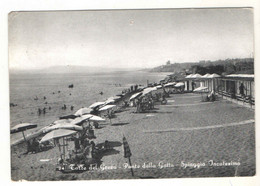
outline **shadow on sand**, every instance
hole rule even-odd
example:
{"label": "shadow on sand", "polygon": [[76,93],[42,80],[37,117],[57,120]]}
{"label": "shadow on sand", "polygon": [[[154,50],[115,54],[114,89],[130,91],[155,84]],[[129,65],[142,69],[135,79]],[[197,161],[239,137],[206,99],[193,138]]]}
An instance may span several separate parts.
{"label": "shadow on sand", "polygon": [[122,122],[120,123],[116,123],[110,125],[112,126],[119,126],[128,125],[130,123],[126,122]]}

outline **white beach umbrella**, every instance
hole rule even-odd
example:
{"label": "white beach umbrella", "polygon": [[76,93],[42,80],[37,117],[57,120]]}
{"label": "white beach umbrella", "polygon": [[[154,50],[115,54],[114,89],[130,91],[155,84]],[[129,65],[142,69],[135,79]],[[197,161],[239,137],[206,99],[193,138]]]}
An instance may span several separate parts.
{"label": "white beach umbrella", "polygon": [[162,85],[157,85],[156,87],[157,89],[161,89],[162,87]]}
{"label": "white beach umbrella", "polygon": [[155,87],[147,87],[149,88],[145,88],[142,92],[142,96],[143,96],[152,92],[153,91],[157,90],[157,88]]}
{"label": "white beach umbrella", "polygon": [[117,100],[121,98],[120,96],[113,96],[111,97],[110,97],[106,100]]}
{"label": "white beach umbrella", "polygon": [[88,107],[93,109],[97,107],[105,104],[105,102],[95,102],[97,103],[93,103],[93,104]]}
{"label": "white beach umbrella", "polygon": [[175,85],[173,86],[177,87],[181,87],[186,85],[182,82],[180,82]]}
{"label": "white beach umbrella", "polygon": [[69,123],[76,125],[80,124],[84,121],[88,120],[93,116],[90,114],[87,114],[83,115],[79,117],[76,118]]}
{"label": "white beach umbrella", "polygon": [[11,134],[19,132],[22,132],[24,140],[26,141],[26,140],[25,136],[24,131],[28,129],[36,128],[37,126],[36,124],[28,123],[20,123],[22,124],[18,124],[12,128],[11,129]]}
{"label": "white beach umbrella", "polygon": [[86,114],[90,114],[93,110],[93,109],[85,107],[80,109],[73,115],[80,116]]}
{"label": "white beach umbrella", "polygon": [[73,119],[62,119],[54,121],[51,125],[55,124],[66,123],[71,123],[69,122],[73,121]]}
{"label": "white beach umbrella", "polygon": [[109,105],[107,104],[115,103],[115,100],[111,99],[110,100],[106,100],[104,105]]}
{"label": "white beach umbrella", "polygon": [[99,111],[105,111],[113,108],[117,106],[115,105],[107,105],[99,109]]}
{"label": "white beach umbrella", "polygon": [[90,121],[103,122],[105,121],[105,119],[101,117],[95,115],[91,115],[92,117],[88,120]]}
{"label": "white beach umbrella", "polygon": [[45,142],[50,140],[64,137],[72,135],[77,133],[77,131],[66,129],[56,129],[58,130],[54,130],[46,134],[40,141],[40,143]]}
{"label": "white beach umbrella", "polygon": [[165,87],[172,86],[176,84],[176,82],[170,82],[164,85]]}
{"label": "white beach umbrella", "polygon": [[193,90],[195,92],[202,92],[208,89],[208,87],[202,87],[204,86],[200,87],[199,87]]}
{"label": "white beach umbrella", "polygon": [[129,101],[130,99],[130,101],[142,95],[142,92],[139,92],[134,94],[130,97]]}
{"label": "white beach umbrella", "polygon": [[61,129],[68,129],[77,131],[81,131],[84,129],[80,126],[79,126],[72,124],[64,123],[61,123],[45,128],[43,132],[46,133],[54,130]]}

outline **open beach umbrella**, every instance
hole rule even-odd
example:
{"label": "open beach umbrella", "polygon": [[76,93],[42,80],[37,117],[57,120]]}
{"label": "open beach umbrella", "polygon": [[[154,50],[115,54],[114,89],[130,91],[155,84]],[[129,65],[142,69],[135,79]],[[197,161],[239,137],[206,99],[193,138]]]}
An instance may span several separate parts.
{"label": "open beach umbrella", "polygon": [[165,87],[172,86],[176,84],[176,82],[170,82],[164,85]]}
{"label": "open beach umbrella", "polygon": [[90,119],[88,120],[91,121],[101,122],[105,121],[105,119],[101,117],[95,115],[91,115]]}
{"label": "open beach umbrella", "polygon": [[134,94],[130,97],[129,101],[130,99],[130,101],[137,98],[142,95],[142,92],[139,92]]}
{"label": "open beach umbrella", "polygon": [[156,87],[157,89],[161,89],[162,87],[162,85],[157,85]]}
{"label": "open beach umbrella", "polygon": [[54,130],[61,129],[66,129],[78,131],[82,131],[84,129],[80,126],[79,126],[72,124],[64,123],[61,123],[45,128],[44,133],[46,133]]}
{"label": "open beach umbrella", "polygon": [[111,99],[110,100],[106,100],[104,105],[107,105],[115,102],[115,100]]}
{"label": "open beach umbrella", "polygon": [[24,131],[28,129],[36,128],[37,126],[36,124],[28,123],[20,123],[22,124],[18,124],[12,128],[11,129],[11,134],[19,132],[22,132],[24,140],[26,141],[26,140],[25,136]]}
{"label": "open beach umbrella", "polygon": [[[117,106],[115,105],[107,105],[99,109],[99,111],[107,111],[109,116],[109,110]],[[111,125],[112,124],[111,119],[111,117],[109,117],[110,121]]]}
{"label": "open beach umbrella", "polygon": [[110,97],[106,100],[117,100],[121,98],[120,96],[113,96],[111,97]]}
{"label": "open beach umbrella", "polygon": [[182,82],[180,82],[175,85],[173,86],[176,87],[181,87],[186,85]]}
{"label": "open beach umbrella", "polygon": [[152,92],[153,91],[157,90],[157,88],[155,87],[147,87],[149,88],[145,88],[142,92],[142,96],[143,96]]}
{"label": "open beach umbrella", "polygon": [[54,121],[51,125],[55,124],[53,125],[57,124],[64,123],[62,124],[67,123],[68,124],[72,121],[74,120],[72,119],[62,119]]}
{"label": "open beach umbrella", "polygon": [[81,122],[83,122],[90,119],[92,116],[91,114],[87,114],[83,115],[79,117],[76,118],[69,123],[71,124],[78,125],[83,123]]}
{"label": "open beach umbrella", "polygon": [[97,103],[93,103],[93,104],[88,107],[93,109],[97,107],[105,104],[105,102],[95,102]]}
{"label": "open beach umbrella", "polygon": [[207,87],[199,87],[195,89],[194,88],[193,92],[203,92],[209,88]]}
{"label": "open beach umbrella", "polygon": [[67,146],[66,141],[65,143],[64,137],[70,136],[75,134],[78,132],[74,130],[64,129],[56,129],[58,130],[53,130],[46,134],[40,141],[40,143],[41,143],[54,139],[58,139],[63,138],[63,145],[59,145],[61,144],[59,143],[58,143],[60,155],[60,156],[62,160],[61,147],[62,146],[63,146],[63,154],[65,159],[65,146]]}
{"label": "open beach umbrella", "polygon": [[107,105],[99,109],[99,111],[105,111],[113,108],[117,105]]}
{"label": "open beach umbrella", "polygon": [[64,129],[56,129],[58,130],[53,130],[46,134],[40,141],[40,143],[42,143],[50,140],[64,137],[72,135],[77,133],[78,132],[74,130]]}
{"label": "open beach umbrella", "polygon": [[73,115],[80,116],[81,116],[85,114],[90,114],[93,110],[94,109],[90,108],[85,107],[80,109]]}

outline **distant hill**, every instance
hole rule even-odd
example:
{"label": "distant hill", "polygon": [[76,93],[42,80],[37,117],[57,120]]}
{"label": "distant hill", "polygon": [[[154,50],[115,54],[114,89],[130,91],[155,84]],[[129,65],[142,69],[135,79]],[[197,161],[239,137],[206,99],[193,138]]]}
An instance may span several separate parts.
{"label": "distant hill", "polygon": [[49,67],[41,69],[22,70],[16,69],[10,69],[10,73],[107,73],[112,72],[129,71],[138,70],[140,69],[128,68],[117,68],[99,67],[81,66],[51,66],[53,67]]}
{"label": "distant hill", "polygon": [[231,59],[212,61],[202,61],[196,62],[190,63],[192,62],[182,63],[172,63],[171,65],[170,61],[166,62],[166,64],[153,68],[148,71],[152,72],[171,72],[175,73],[182,72],[186,72],[187,74],[194,73],[198,73],[203,75],[207,73],[229,74],[234,73],[244,73],[253,74],[254,72],[254,59],[252,58],[245,58],[241,59]]}

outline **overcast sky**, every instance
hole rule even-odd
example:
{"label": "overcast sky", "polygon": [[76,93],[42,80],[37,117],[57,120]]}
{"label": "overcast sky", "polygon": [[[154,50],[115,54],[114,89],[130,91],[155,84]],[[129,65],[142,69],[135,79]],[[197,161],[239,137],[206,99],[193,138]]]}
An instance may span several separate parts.
{"label": "overcast sky", "polygon": [[213,60],[231,58],[243,58],[250,57],[253,52],[253,11],[249,9],[174,9],[170,10],[131,10],[109,11],[70,11],[48,12],[16,12],[9,14],[9,64],[10,68],[28,69],[33,68],[40,68],[59,65],[109,66],[110,67],[136,67],[140,68],[153,67],[163,64],[168,60],[172,62],[195,62],[201,60]]}

